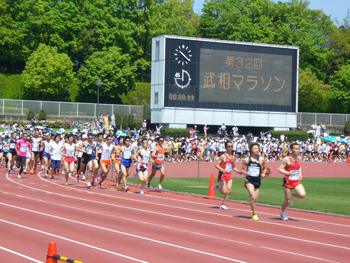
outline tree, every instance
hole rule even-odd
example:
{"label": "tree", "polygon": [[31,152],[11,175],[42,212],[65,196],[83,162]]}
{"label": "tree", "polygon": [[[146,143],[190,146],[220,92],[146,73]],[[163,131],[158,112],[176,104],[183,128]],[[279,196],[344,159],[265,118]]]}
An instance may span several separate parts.
{"label": "tree", "polygon": [[339,71],[334,72],[334,75],[331,76],[330,81],[332,97],[332,111],[342,113],[350,113],[350,65],[347,65],[342,67]]}
{"label": "tree", "polygon": [[23,72],[23,79],[25,92],[28,99],[55,100],[74,100],[77,92],[77,80],[73,71],[73,64],[69,57],[65,54],[61,54],[57,52],[57,48],[47,46],[44,44],[40,44],[37,50],[32,53],[28,60],[24,71]]}
{"label": "tree", "polygon": [[299,81],[299,112],[328,112],[329,108],[330,96],[330,86],[325,84],[320,80],[317,77],[310,69],[304,70],[300,70]]}
{"label": "tree", "polygon": [[150,105],[150,95],[151,87],[150,83],[144,83],[138,82],[135,89],[130,91],[126,94],[121,94],[120,97],[122,101],[122,103],[132,105]]}
{"label": "tree", "polygon": [[107,103],[120,103],[121,101],[119,94],[126,93],[135,86],[135,77],[136,67],[130,63],[130,54],[122,54],[120,47],[112,47],[105,51],[98,51],[93,53],[86,62],[86,66],[83,66],[79,71],[78,76],[81,81],[81,92],[79,97],[81,101],[94,101],[97,95],[96,81],[101,79],[102,83],[100,89],[100,102]]}

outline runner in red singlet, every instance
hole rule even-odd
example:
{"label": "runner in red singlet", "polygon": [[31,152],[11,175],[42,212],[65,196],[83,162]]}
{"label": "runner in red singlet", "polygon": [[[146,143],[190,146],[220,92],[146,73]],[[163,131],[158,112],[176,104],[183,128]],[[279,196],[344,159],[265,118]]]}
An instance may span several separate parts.
{"label": "runner in red singlet", "polygon": [[231,176],[232,170],[233,170],[240,174],[241,174],[241,170],[240,172],[235,166],[235,159],[233,155],[233,146],[232,142],[229,142],[229,141],[225,143],[226,153],[222,154],[216,162],[216,163],[215,167],[219,170],[218,179],[219,184],[217,184],[213,187],[213,191],[219,190],[221,194],[225,195],[223,202],[219,209],[222,209],[226,210],[228,209],[225,204],[229,199],[231,195],[232,189],[232,174]]}
{"label": "runner in red singlet", "polygon": [[[290,147],[292,151],[291,155],[288,156],[283,159],[281,164],[279,168],[279,172],[285,175],[283,186],[284,186],[285,200],[282,206],[281,219],[284,220],[288,220],[285,211],[288,205],[293,205],[293,197],[301,198],[305,198],[306,192],[304,186],[301,184],[302,176],[299,153],[300,153],[300,145],[296,143],[292,143]],[[297,193],[291,193],[293,188]]]}

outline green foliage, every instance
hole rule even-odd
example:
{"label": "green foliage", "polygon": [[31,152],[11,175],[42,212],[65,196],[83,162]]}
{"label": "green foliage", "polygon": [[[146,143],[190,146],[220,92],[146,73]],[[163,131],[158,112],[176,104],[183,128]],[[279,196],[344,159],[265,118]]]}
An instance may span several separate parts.
{"label": "green foliage", "polygon": [[346,136],[350,135],[350,121],[348,121],[345,123],[344,132]]}
{"label": "green foliage", "polygon": [[286,136],[288,141],[294,141],[299,140],[304,141],[308,140],[309,136],[307,132],[301,130],[293,131],[276,131],[272,130],[268,132],[270,132],[272,136],[273,137],[279,140],[282,133]]}
{"label": "green foliage", "polygon": [[189,128],[185,129],[176,129],[166,128],[162,128],[161,131],[161,135],[167,137],[167,136],[175,138],[185,137],[189,137]]}
{"label": "green foliage", "polygon": [[126,113],[124,116],[123,114],[122,123],[122,127],[123,129],[127,129],[129,126],[128,120],[129,122],[129,117]]}
{"label": "green foliage", "polygon": [[338,71],[334,72],[334,74],[330,79],[332,98],[332,105],[333,109],[331,109],[335,112],[348,113],[350,112],[350,65],[347,65],[342,67],[340,71]]}
{"label": "green foliage", "polygon": [[122,117],[120,113],[115,113],[115,118],[116,128],[119,129],[122,123]]}
{"label": "green foliage", "polygon": [[121,49],[117,47],[112,47],[105,51],[98,51],[93,53],[86,62],[86,66],[82,67],[77,75],[81,81],[82,90],[79,99],[84,100],[95,99],[97,95],[97,90],[96,81],[101,79],[102,83],[100,87],[100,102],[107,103],[116,103],[120,102],[119,94],[121,94],[128,91],[135,86],[135,77],[136,67],[131,64],[130,55],[121,53]]}
{"label": "green foliage", "polygon": [[129,91],[129,93],[119,95],[121,99],[124,104],[133,105],[150,105],[151,88],[151,84],[147,83],[137,82],[134,90]]}
{"label": "green foliage", "polygon": [[9,99],[23,99],[24,97],[24,86],[22,80],[22,75],[15,74],[15,75],[4,74],[0,74],[0,95],[2,98]]}
{"label": "green foliage", "polygon": [[73,71],[73,64],[70,59],[66,54],[61,54],[57,52],[57,48],[53,47],[49,47],[43,44],[40,44],[37,50],[31,54],[26,64],[25,70],[23,72],[23,80],[26,94],[26,98],[31,99],[54,100],[64,100],[67,98],[74,100],[72,96],[77,87],[77,80]]}
{"label": "green foliage", "polygon": [[131,130],[132,129],[135,127],[135,123],[134,116],[133,114],[129,114],[128,117],[128,128],[129,126]]}
{"label": "green foliage", "polygon": [[28,111],[27,116],[27,120],[30,121],[32,120],[35,115],[35,111],[31,109],[31,110]]}
{"label": "green foliage", "polygon": [[47,115],[45,110],[43,109],[41,109],[39,113],[38,119],[41,120],[39,121],[46,120],[47,119]]}
{"label": "green foliage", "polygon": [[306,71],[300,69],[299,82],[299,112],[328,112],[329,108],[330,98],[330,85],[325,85],[322,81],[317,78],[316,74],[312,73],[311,69],[307,69]]}
{"label": "green foliage", "polygon": [[135,128],[138,130],[142,127],[142,122],[135,122],[134,127]]}

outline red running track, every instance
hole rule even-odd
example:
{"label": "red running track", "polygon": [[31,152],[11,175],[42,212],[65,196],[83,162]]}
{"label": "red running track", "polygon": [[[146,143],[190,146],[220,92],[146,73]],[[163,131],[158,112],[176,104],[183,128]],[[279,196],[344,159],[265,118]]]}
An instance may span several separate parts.
{"label": "red running track", "polygon": [[145,195],[136,194],[138,189],[132,187],[128,193],[116,190],[110,181],[105,182],[105,189],[86,189],[84,181],[78,184],[72,177],[69,186],[64,186],[64,180],[62,175],[57,176],[54,180],[42,178],[42,172],[37,175],[24,175],[22,179],[17,179],[15,172],[7,176],[3,167],[0,171],[0,212],[0,254],[1,262],[45,262],[45,255],[50,241],[56,241],[59,255],[86,262],[240,262],[349,262],[350,248],[350,217],[339,217],[296,211],[288,211],[289,221],[279,220],[279,209],[264,207],[258,207],[259,222],[252,221],[249,205],[229,203],[229,210],[225,211],[217,209],[220,201],[147,190]]}

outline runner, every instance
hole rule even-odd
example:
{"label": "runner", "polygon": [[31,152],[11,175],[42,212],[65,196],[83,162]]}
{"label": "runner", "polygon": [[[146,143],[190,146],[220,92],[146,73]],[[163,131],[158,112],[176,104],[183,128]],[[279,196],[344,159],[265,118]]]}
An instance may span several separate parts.
{"label": "runner", "polygon": [[28,137],[27,133],[23,133],[22,140],[18,141],[15,148],[18,154],[18,156],[17,160],[19,168],[20,168],[18,176],[19,180],[21,177],[21,175],[23,171],[24,166],[26,162],[27,150],[32,150],[30,149],[31,145],[29,141],[28,142]]}
{"label": "runner", "polygon": [[49,177],[48,176],[48,170],[51,165],[51,155],[49,154],[49,150],[51,147],[51,134],[47,134],[46,137],[46,141],[43,142],[42,146],[43,156],[42,161],[43,159],[43,167],[45,175],[45,178]]}
{"label": "runner", "polygon": [[213,189],[214,193],[218,189],[221,194],[225,195],[223,202],[220,207],[220,209],[227,210],[226,203],[229,199],[231,195],[232,189],[232,170],[236,171],[237,173],[241,174],[242,172],[238,170],[235,166],[235,158],[232,153],[233,149],[233,145],[232,142],[228,141],[225,144],[226,153],[223,153],[216,162],[216,163],[215,167],[219,170],[218,177],[218,181],[219,183],[214,186]]}
{"label": "runner", "polygon": [[49,153],[51,157],[51,179],[54,179],[54,173],[56,169],[56,174],[58,174],[61,167],[61,159],[62,157],[60,153],[64,143],[65,142],[61,141],[61,136],[57,134],[54,137],[54,139],[50,145]]}
{"label": "runner", "polygon": [[60,152],[61,155],[64,156],[64,164],[66,172],[65,174],[65,178],[66,180],[65,185],[68,186],[69,184],[69,178],[70,176],[71,178],[75,168],[75,163],[76,159],[74,155],[76,151],[76,146],[74,142],[74,136],[73,134],[69,134],[68,137],[68,143],[65,143]]}
{"label": "runner", "polygon": [[93,167],[93,152],[96,147],[96,143],[92,140],[94,140],[94,136],[90,133],[87,137],[87,141],[83,141],[79,148],[78,149],[79,152],[82,152],[82,156],[80,168],[78,171],[77,176],[77,182],[79,183],[80,176],[84,171],[87,166],[88,179],[87,186],[87,188],[88,188],[92,187],[90,182],[92,177]]}
{"label": "runner", "polygon": [[121,183],[120,183],[123,176],[121,172],[120,166],[121,162],[121,158],[122,154],[121,147],[123,147],[124,143],[124,138],[123,136],[119,136],[117,140],[119,145],[115,146],[115,151],[116,155],[115,160],[116,178],[117,185],[116,183],[116,185],[118,189],[121,189]]}
{"label": "runner", "polygon": [[143,139],[142,142],[142,146],[143,148],[137,151],[134,156],[134,159],[138,162],[137,167],[138,165],[138,178],[141,183],[141,186],[139,192],[140,194],[144,194],[143,188],[145,186],[148,179],[148,165],[150,158],[150,152],[148,149],[148,144],[147,139]]}
{"label": "runner", "polygon": [[[245,182],[245,186],[247,189],[250,196],[251,202],[250,200],[251,209],[253,214],[252,218],[255,222],[259,220],[255,210],[257,201],[258,201],[260,191],[261,179],[265,177],[265,162],[264,158],[259,156],[260,148],[258,143],[251,143],[249,148],[250,152],[250,157],[246,157],[243,161],[242,168],[242,172],[246,177]],[[261,170],[263,172],[261,175]]]}
{"label": "runner", "polygon": [[[102,183],[106,178],[108,174],[111,164],[111,158],[114,158],[114,146],[112,143],[112,137],[111,135],[107,135],[106,139],[107,139],[105,143],[102,143],[97,149],[97,153],[99,150],[103,150],[101,152],[101,169],[102,167],[100,182],[99,181],[98,186],[101,190],[102,186]],[[100,157],[96,157],[96,159],[98,158]]]}
{"label": "runner", "polygon": [[[294,197],[301,198],[305,198],[306,194],[304,187],[301,183],[302,177],[299,154],[300,150],[300,146],[296,143],[292,143],[290,147],[292,151],[291,155],[284,158],[279,168],[279,172],[285,175],[283,186],[284,186],[285,200],[282,206],[281,217],[282,220],[289,220],[285,212],[288,205],[293,206],[293,201]],[[293,188],[297,193],[291,193]]]}
{"label": "runner", "polygon": [[164,137],[163,136],[159,136],[161,137],[158,137],[158,145],[157,145],[152,153],[152,157],[154,160],[154,162],[152,166],[152,172],[148,180],[148,184],[147,182],[148,189],[150,189],[150,183],[153,178],[158,170],[159,170],[161,174],[158,187],[159,190],[162,190],[162,185],[161,185],[164,179],[165,175],[165,168],[164,157],[165,151],[163,145],[164,141]]}
{"label": "runner", "polygon": [[33,160],[33,164],[32,168],[30,172],[32,174],[36,174],[36,168],[40,155],[40,150],[42,142],[42,138],[39,136],[39,132],[40,131],[36,130],[32,139],[32,148],[31,150],[34,156]]}
{"label": "runner", "polygon": [[14,166],[13,165],[16,158],[17,154],[15,146],[16,146],[17,142],[16,138],[17,134],[18,133],[14,132],[11,134],[11,138],[9,142],[9,151],[7,155],[8,161],[8,173],[9,173],[14,170]]}
{"label": "runner", "polygon": [[121,156],[120,167],[122,174],[122,178],[125,192],[126,192],[130,189],[127,186],[127,177],[129,176],[130,172],[130,168],[132,164],[133,156],[133,151],[130,145],[131,140],[129,136],[126,136],[124,140],[124,146],[121,147],[118,153],[119,155],[120,151],[122,153]]}

